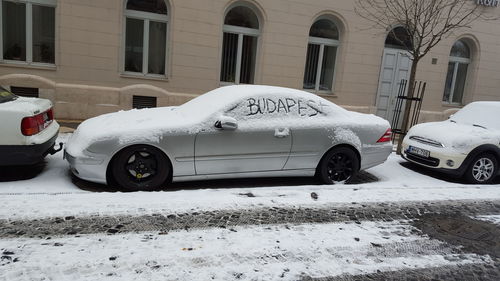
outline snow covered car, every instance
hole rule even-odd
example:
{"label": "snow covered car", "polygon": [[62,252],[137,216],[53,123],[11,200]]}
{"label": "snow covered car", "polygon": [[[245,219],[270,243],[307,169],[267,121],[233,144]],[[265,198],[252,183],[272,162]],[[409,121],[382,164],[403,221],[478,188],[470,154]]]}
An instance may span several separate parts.
{"label": "snow covered car", "polygon": [[30,165],[42,161],[47,154],[59,151],[54,148],[55,141],[58,135],[59,127],[58,123],[54,120],[53,115],[52,103],[45,99],[18,97],[0,86],[0,121],[0,166],[23,165]]}
{"label": "snow covered car", "polygon": [[464,177],[469,183],[490,183],[499,172],[498,166],[500,161],[500,102],[473,102],[463,108],[453,115],[447,121],[425,123],[417,125],[411,128],[403,141],[403,150],[402,157],[414,163],[460,177]]}
{"label": "snow covered car", "polygon": [[248,85],[223,87],[204,94],[178,107],[170,107],[124,111],[104,115],[87,120],[80,125],[66,144],[65,155],[74,175],[85,180],[100,183],[112,183],[131,190],[153,190],[169,181],[181,181],[232,178],[292,176],[318,176],[324,183],[343,182],[349,180],[359,169],[366,169],[385,162],[392,150],[390,125],[387,121],[375,116],[347,111],[324,99],[310,93],[286,88]]}

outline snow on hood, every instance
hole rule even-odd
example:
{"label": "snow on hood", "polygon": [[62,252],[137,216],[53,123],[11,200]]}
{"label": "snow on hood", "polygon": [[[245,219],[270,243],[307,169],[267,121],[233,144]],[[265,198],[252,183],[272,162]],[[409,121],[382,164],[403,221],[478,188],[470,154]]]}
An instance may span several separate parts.
{"label": "snow on hood", "polygon": [[162,135],[165,131],[181,131],[188,132],[194,123],[192,118],[187,118],[175,111],[176,107],[162,107],[160,108],[136,109],[106,114],[89,119],[80,124],[67,143],[66,149],[71,155],[76,156],[80,155],[82,150],[86,149],[89,145],[95,142],[113,139],[117,139],[120,144],[136,141],[150,142],[154,143],[159,142]]}
{"label": "snow on hood", "polygon": [[496,144],[500,136],[493,131],[467,124],[460,123],[450,120],[446,120],[448,121],[423,123],[415,126],[411,128],[407,135],[409,137],[414,136],[418,136],[439,142],[444,145],[445,148],[450,148],[461,151],[467,152],[481,144],[493,143]]}

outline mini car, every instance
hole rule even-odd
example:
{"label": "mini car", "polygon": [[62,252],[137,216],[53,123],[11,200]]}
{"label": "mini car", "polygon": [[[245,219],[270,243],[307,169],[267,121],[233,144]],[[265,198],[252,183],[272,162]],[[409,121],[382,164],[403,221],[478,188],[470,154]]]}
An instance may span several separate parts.
{"label": "mini car", "polygon": [[410,162],[456,176],[463,177],[470,183],[478,184],[491,182],[497,176],[499,171],[498,167],[500,159],[500,102],[473,102],[461,109],[445,121],[419,124],[411,128],[403,140],[402,156]]}
{"label": "mini car", "polygon": [[42,161],[47,154],[53,154],[60,150],[54,148],[59,129],[59,124],[54,120],[52,104],[49,100],[37,98],[31,98],[19,97],[0,86],[0,121],[0,132],[3,132],[0,136],[0,166],[29,165],[35,164]]}
{"label": "mini car", "polygon": [[390,125],[387,121],[375,116],[348,111],[316,95],[302,91],[278,87],[245,85],[223,87],[204,94],[178,107],[170,107],[124,111],[95,117],[80,124],[66,144],[65,156],[75,176],[85,180],[107,184],[113,183],[130,190],[148,190],[155,189],[170,181],[181,181],[234,178],[297,176],[318,176],[324,183],[346,182],[358,171],[383,163],[392,151]]}

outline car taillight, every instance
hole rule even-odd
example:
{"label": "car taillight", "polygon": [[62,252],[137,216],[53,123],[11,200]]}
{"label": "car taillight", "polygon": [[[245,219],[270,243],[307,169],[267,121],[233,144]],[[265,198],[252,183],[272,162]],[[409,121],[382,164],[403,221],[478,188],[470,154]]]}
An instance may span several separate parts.
{"label": "car taillight", "polygon": [[387,129],[383,136],[376,142],[378,143],[391,142],[392,130],[390,129],[391,128]]}
{"label": "car taillight", "polygon": [[28,117],[23,118],[21,124],[21,131],[23,135],[27,136],[31,136],[37,134],[42,131],[52,123],[53,119],[53,112],[52,108],[47,111],[34,116]]}
{"label": "car taillight", "polygon": [[53,114],[53,110],[52,108],[48,110],[47,113],[49,120],[52,121],[54,119]]}

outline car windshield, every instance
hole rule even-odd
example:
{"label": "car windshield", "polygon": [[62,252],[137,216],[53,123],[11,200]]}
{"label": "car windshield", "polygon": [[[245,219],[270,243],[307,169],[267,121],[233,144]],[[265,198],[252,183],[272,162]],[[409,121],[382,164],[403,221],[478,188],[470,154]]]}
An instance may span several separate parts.
{"label": "car windshield", "polygon": [[18,98],[17,96],[11,93],[11,92],[0,86],[0,103],[8,102],[14,100]]}
{"label": "car windshield", "polygon": [[453,115],[450,119],[453,123],[454,122],[465,124],[481,128],[489,129],[500,130],[500,122],[497,121],[500,120],[500,102],[475,102],[466,106]]}

